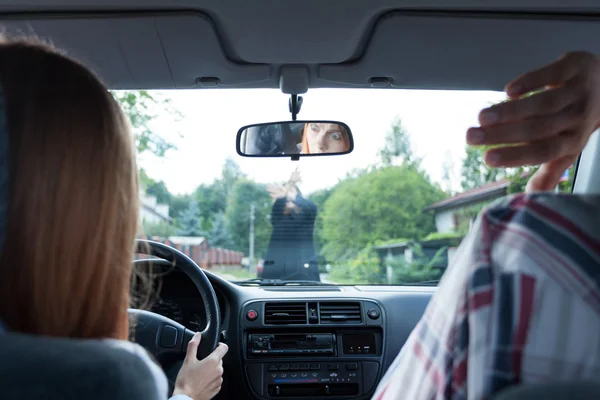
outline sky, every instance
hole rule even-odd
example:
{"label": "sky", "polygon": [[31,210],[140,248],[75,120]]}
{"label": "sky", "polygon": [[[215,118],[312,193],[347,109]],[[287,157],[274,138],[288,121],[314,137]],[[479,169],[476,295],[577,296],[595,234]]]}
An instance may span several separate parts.
{"label": "sky", "polygon": [[295,162],[287,158],[248,158],[237,155],[235,143],[237,131],[244,125],[263,122],[291,120],[288,108],[288,96],[275,89],[220,89],[216,90],[176,90],[159,92],[172,100],[172,106],[182,114],[179,120],[164,110],[159,110],[151,125],[153,130],[175,144],[177,148],[168,152],[162,160],[150,155],[140,156],[139,163],[153,179],[164,181],[170,191],[175,194],[191,193],[202,183],[209,183],[220,176],[222,165],[227,157],[233,158],[250,178],[260,183],[281,183],[287,180],[294,169],[299,166],[302,179],[300,187],[304,193],[333,186],[351,169],[364,167],[374,164],[385,137],[395,119],[400,118],[411,139],[413,151],[423,159],[423,167],[433,180],[443,185],[443,164],[452,165],[451,190],[460,190],[460,166],[465,154],[465,136],[468,128],[477,125],[477,116],[480,110],[505,98],[504,93],[485,91],[441,91],[362,89],[311,89],[306,95],[297,120],[320,119],[344,121],[352,130],[355,146],[354,151],[349,155],[305,158]]}

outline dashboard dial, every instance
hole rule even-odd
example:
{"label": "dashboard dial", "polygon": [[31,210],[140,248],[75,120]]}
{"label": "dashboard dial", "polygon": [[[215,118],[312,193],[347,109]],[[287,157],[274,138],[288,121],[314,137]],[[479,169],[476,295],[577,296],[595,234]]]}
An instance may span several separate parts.
{"label": "dashboard dial", "polygon": [[183,311],[179,304],[172,300],[164,300],[160,299],[152,308],[152,311],[159,314],[171,319],[183,325],[185,324],[184,316]]}
{"label": "dashboard dial", "polygon": [[201,315],[197,312],[193,312],[195,313],[192,313],[189,319],[189,323],[188,324],[190,329],[194,331],[201,331],[205,328],[205,324],[204,320]]}

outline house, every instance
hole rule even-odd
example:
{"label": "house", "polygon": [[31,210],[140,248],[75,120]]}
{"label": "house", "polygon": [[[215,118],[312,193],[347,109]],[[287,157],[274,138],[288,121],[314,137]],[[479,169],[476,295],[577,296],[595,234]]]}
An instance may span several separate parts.
{"label": "house", "polygon": [[[385,262],[391,257],[403,257],[408,264],[416,261],[416,257],[421,257],[421,261],[427,263],[434,260],[432,267],[440,269],[445,269],[453,257],[456,250],[462,239],[461,237],[449,237],[447,238],[418,241],[407,241],[375,246],[374,249],[381,263],[381,267],[385,269],[388,282],[392,282],[393,272],[391,267]],[[420,246],[421,254],[414,254],[415,245]]]}
{"label": "house", "polygon": [[189,257],[199,266],[204,269],[210,269],[214,267],[233,266],[237,267],[241,266],[244,256],[243,252],[227,249],[214,247],[210,247],[206,238],[202,237],[191,237],[171,236],[167,238],[141,235],[137,238],[156,241],[177,249]]}
{"label": "house", "polygon": [[[511,182],[509,179],[503,179],[498,181],[487,183],[479,187],[462,192],[425,208],[424,212],[434,211],[435,215],[436,230],[440,233],[448,233],[457,232],[465,215],[461,215],[461,210],[472,207],[480,206],[497,199],[506,195]],[[473,221],[474,217],[477,213],[468,216],[469,220],[469,226]]]}
{"label": "house", "polygon": [[158,224],[162,222],[170,223],[173,221],[169,214],[169,205],[163,204],[158,204],[156,197],[147,195],[141,191],[140,196],[140,219],[142,223]]}
{"label": "house", "polygon": [[204,248],[208,247],[207,241],[205,237],[195,236],[170,236],[168,239],[176,245],[187,246],[200,246]]}

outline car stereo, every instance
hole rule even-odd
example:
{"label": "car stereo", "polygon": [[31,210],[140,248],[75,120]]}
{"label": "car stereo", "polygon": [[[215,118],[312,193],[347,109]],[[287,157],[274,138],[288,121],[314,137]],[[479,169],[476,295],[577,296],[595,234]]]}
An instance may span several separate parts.
{"label": "car stereo", "polygon": [[266,355],[270,356],[307,355],[335,355],[336,345],[336,335],[332,333],[282,334],[270,334],[249,334],[248,349],[249,354],[256,356]]}

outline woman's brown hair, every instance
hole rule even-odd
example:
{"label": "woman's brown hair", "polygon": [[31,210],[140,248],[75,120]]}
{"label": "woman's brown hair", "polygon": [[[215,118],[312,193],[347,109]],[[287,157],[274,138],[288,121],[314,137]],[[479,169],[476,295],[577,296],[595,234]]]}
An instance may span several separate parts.
{"label": "woman's brown hair", "polygon": [[10,173],[11,177],[7,221],[5,241],[0,253],[0,320],[11,330],[24,333],[77,338],[128,338],[127,312],[134,241],[138,220],[138,205],[137,170],[132,136],[125,118],[114,98],[96,76],[79,63],[59,53],[49,46],[32,40],[0,41],[0,81],[3,91],[9,143]]}

